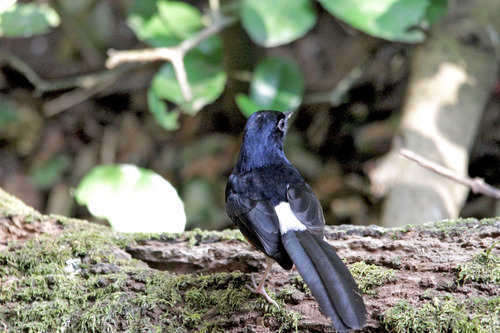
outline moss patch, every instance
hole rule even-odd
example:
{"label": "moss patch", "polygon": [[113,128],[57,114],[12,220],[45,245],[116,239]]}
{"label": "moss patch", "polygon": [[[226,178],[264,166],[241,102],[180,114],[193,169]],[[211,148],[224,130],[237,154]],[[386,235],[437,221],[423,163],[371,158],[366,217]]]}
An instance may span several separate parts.
{"label": "moss patch", "polygon": [[22,201],[15,197],[9,194],[0,188],[0,216],[18,215],[22,215],[28,217],[34,216],[39,217],[42,215],[36,211],[32,208],[23,203]]}
{"label": "moss patch", "polygon": [[488,300],[482,299],[460,300],[450,295],[442,297],[436,297],[418,309],[412,306],[405,300],[400,301],[396,306],[387,310],[383,317],[383,322],[388,331],[400,333],[407,332],[475,332],[482,333],[500,331],[500,296]]}
{"label": "moss patch", "polygon": [[[7,332],[187,332],[224,332],[229,330],[232,321],[227,318],[234,315],[248,316],[250,322],[255,317],[263,317],[261,325],[266,325],[274,331],[296,330],[300,316],[287,310],[280,295],[277,300],[281,306],[280,310],[271,306],[261,297],[250,292],[244,285],[248,283],[248,276],[239,272],[205,275],[187,274],[177,275],[150,269],[132,258],[122,249],[135,240],[132,236],[122,235],[96,225],[68,220],[64,222],[64,231],[58,236],[44,235],[22,243],[13,243],[0,253],[0,321]],[[202,235],[194,230],[190,236],[197,242],[209,242],[211,237],[230,239],[239,237],[234,231],[218,233],[213,232]]]}
{"label": "moss patch", "polygon": [[490,248],[475,255],[471,261],[458,265],[457,269],[458,273],[458,277],[457,282],[460,284],[464,284],[471,281],[482,283],[500,283],[500,257],[490,252],[497,243],[494,243]]}
{"label": "moss patch", "polygon": [[471,227],[477,226],[479,222],[481,224],[481,228],[485,228],[491,226],[498,227],[500,224],[500,218],[490,218],[479,220],[472,218],[468,218],[464,219],[452,219],[444,220],[436,222],[428,222],[421,225],[407,226],[406,228],[409,230],[413,229],[422,230],[432,234],[436,234],[445,237],[452,235],[459,235],[463,233],[472,233],[477,231]]}
{"label": "moss patch", "polygon": [[223,240],[230,240],[237,239],[235,240],[245,241],[245,239],[239,230],[233,229],[228,229],[221,231],[202,230],[197,228],[190,231],[183,232],[182,234],[174,233],[153,234],[143,233],[138,233],[132,234],[133,240],[138,242],[148,240],[161,240],[169,242],[174,242],[188,239],[189,246],[195,246],[204,243],[211,243]]}
{"label": "moss patch", "polygon": [[362,261],[350,265],[350,270],[354,277],[357,283],[360,290],[363,294],[370,295],[376,295],[374,288],[381,285],[395,280],[395,273],[398,271],[391,269],[386,269],[376,265],[366,263]]}

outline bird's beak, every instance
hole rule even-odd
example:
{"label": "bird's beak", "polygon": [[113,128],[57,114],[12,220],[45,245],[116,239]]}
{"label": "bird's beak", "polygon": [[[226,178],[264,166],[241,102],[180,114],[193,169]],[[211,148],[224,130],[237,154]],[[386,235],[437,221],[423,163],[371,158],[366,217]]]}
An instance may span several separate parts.
{"label": "bird's beak", "polygon": [[292,117],[293,112],[291,111],[287,111],[289,112],[283,112],[287,118],[288,119],[290,119],[291,115]]}

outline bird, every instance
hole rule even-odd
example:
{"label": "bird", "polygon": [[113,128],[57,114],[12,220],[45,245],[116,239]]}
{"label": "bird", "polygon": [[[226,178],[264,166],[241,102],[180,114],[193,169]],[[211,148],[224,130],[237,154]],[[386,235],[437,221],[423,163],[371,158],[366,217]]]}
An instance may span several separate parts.
{"label": "bird", "polygon": [[288,127],[288,121],[292,113],[269,110],[261,110],[250,115],[245,126],[240,152],[235,166],[228,179],[225,193],[226,211],[231,220],[251,244],[266,255],[266,269],[258,286],[252,274],[252,287],[246,286],[252,291],[261,295],[271,303],[278,305],[265,291],[265,282],[275,260],[284,270],[290,270],[294,264],[316,300],[322,313],[331,320],[333,326],[339,333],[364,327],[366,323],[366,307],[361,294],[351,273],[332,247],[325,241],[324,232],[325,222],[322,207],[310,186],[286,157],[283,150],[285,137]]}

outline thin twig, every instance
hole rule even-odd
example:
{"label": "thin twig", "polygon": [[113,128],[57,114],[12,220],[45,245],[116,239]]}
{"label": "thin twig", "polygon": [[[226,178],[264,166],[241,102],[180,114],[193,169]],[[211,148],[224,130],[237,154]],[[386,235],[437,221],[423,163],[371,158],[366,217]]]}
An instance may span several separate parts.
{"label": "thin twig", "polygon": [[71,91],[57,97],[45,103],[42,109],[45,116],[53,116],[70,108],[88,99],[106,89],[115,83],[120,77],[138,67],[131,64],[107,72],[109,74],[100,76],[98,80],[91,80],[92,84],[82,84],[80,88]]}
{"label": "thin twig", "polygon": [[45,116],[50,117],[58,114],[88,99],[102,91],[110,86],[115,83],[118,76],[106,79],[101,81],[97,84],[88,89],[84,88],[76,89],[66,93],[51,100],[44,104],[42,109]]}
{"label": "thin twig", "polygon": [[0,64],[6,64],[23,75],[34,87],[34,92],[35,96],[40,96],[45,93],[75,88],[91,89],[102,82],[114,77],[118,74],[123,73],[123,69],[108,70],[94,73],[59,79],[54,79],[48,80],[40,77],[38,73],[33,70],[30,65],[14,54],[4,51],[0,51]]}
{"label": "thin twig", "polygon": [[473,193],[478,193],[492,197],[496,199],[500,199],[500,190],[490,185],[485,183],[483,179],[476,177],[474,178],[464,177],[445,167],[427,159],[407,149],[401,149],[400,152],[401,155],[415,162],[421,166],[427,169],[445,177],[461,184],[467,186],[471,189]]}

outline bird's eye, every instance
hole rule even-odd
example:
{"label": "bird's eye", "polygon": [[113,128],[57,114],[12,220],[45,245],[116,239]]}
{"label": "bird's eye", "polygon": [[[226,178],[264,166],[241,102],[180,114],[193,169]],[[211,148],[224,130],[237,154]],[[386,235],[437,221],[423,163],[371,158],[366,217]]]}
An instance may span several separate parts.
{"label": "bird's eye", "polygon": [[280,119],[277,126],[280,131],[285,132],[286,130],[286,118],[281,118],[283,119]]}

